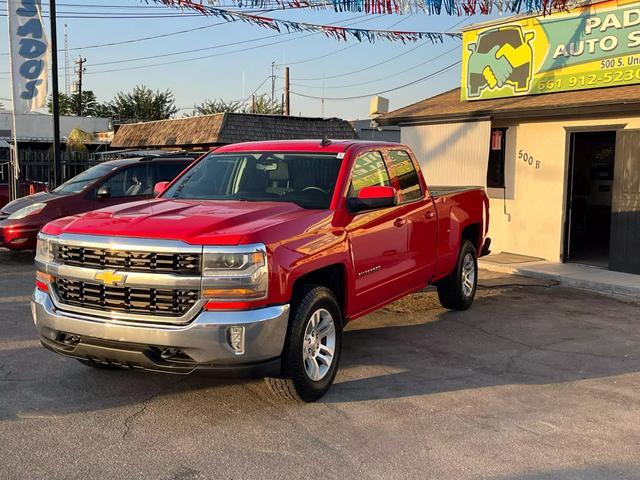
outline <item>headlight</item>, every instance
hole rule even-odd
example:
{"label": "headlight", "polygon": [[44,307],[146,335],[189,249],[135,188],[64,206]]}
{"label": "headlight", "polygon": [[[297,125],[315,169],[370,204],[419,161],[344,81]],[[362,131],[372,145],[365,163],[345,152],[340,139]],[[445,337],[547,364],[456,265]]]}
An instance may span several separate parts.
{"label": "headlight", "polygon": [[37,240],[36,250],[36,254],[35,258],[37,262],[50,263],[54,261],[54,254],[52,238],[43,234],[39,234]]}
{"label": "headlight", "polygon": [[9,215],[8,220],[14,220],[21,219],[30,215],[38,213],[46,207],[46,203],[35,203],[28,206],[24,207]]}
{"label": "headlight", "polygon": [[233,247],[205,247],[203,256],[202,283],[202,296],[211,301],[242,301],[263,299],[267,296],[268,282],[268,271],[266,249],[262,244]]}

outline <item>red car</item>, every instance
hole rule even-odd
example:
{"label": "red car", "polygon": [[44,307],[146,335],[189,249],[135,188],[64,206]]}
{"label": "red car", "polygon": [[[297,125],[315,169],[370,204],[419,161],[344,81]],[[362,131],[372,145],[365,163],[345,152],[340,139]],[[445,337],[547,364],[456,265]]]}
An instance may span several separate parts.
{"label": "red car", "polygon": [[15,250],[35,249],[37,233],[47,222],[61,217],[78,214],[112,205],[144,199],[152,198],[154,185],[158,182],[172,180],[195,159],[195,155],[180,153],[178,154],[158,154],[130,157],[104,162],[92,167],[71,179],[51,192],[41,192],[12,201],[0,209],[0,246]]}
{"label": "red car", "polygon": [[[40,192],[47,191],[47,184],[43,182],[39,182],[25,181],[27,182],[22,182],[18,185],[18,189],[21,195],[31,195]],[[10,197],[9,186],[7,183],[0,183],[0,209],[6,205],[10,201]]]}
{"label": "red car", "polygon": [[36,284],[31,311],[43,346],[92,367],[129,368],[178,373],[206,370],[266,376],[274,393],[289,398],[312,402],[330,389],[340,360],[343,325],[393,301],[435,283],[444,308],[467,310],[474,300],[477,281],[477,257],[488,253],[488,199],[481,187],[429,188],[409,147],[386,142],[326,141],[259,142],[225,146],[201,158],[170,184],[158,184],[159,199],[111,207],[50,222],[40,232],[36,254]]}

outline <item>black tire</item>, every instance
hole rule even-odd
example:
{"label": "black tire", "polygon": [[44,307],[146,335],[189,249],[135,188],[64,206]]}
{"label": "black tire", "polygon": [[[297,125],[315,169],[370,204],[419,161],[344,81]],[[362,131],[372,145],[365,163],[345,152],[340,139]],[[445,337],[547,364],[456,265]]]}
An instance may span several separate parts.
{"label": "black tire", "polygon": [[[299,292],[293,300],[289,326],[282,357],[282,375],[278,378],[265,378],[266,382],[273,394],[282,399],[304,402],[314,402],[325,394],[333,383],[337,371],[341,353],[343,318],[341,309],[332,291],[325,287],[314,285],[308,285],[301,288]],[[312,380],[306,370],[303,355],[303,349],[307,327],[314,313],[321,309],[327,310],[332,317],[335,330],[335,344],[333,358],[328,369],[322,378],[317,381]]]}
{"label": "black tire", "polygon": [[[474,300],[477,287],[478,275],[477,253],[475,248],[470,241],[464,240],[461,247],[455,269],[451,275],[438,282],[437,287],[438,295],[441,305],[445,308],[453,310],[466,310],[470,308]],[[470,292],[464,288],[464,268],[465,260],[469,254],[473,260],[473,277],[472,288]]]}

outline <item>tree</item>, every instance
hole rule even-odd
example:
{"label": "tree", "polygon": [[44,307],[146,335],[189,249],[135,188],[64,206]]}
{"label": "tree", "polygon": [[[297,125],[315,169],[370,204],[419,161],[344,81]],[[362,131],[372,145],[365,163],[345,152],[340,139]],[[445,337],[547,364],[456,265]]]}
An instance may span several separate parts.
{"label": "tree", "polygon": [[115,117],[118,117],[121,122],[140,122],[166,119],[171,118],[176,114],[178,110],[175,105],[174,96],[170,90],[153,92],[150,88],[143,85],[136,86],[130,93],[119,92],[110,103],[111,109]]}
{"label": "tree", "polygon": [[212,99],[206,100],[199,105],[195,105],[192,113],[186,116],[192,116],[205,115],[219,113],[248,113],[265,114],[282,115],[283,111],[283,107],[281,102],[277,101],[272,102],[270,96],[266,94],[257,96],[249,103],[243,103],[239,101],[232,101],[228,102],[222,99]]}
{"label": "tree", "polygon": [[[97,98],[93,91],[87,90],[82,92],[82,116],[103,117],[108,117],[112,116],[110,105],[98,102]],[[64,115],[73,116],[78,115],[80,104],[80,96],[77,92],[70,95],[59,93],[59,107],[60,115]],[[48,110],[52,114],[53,106],[52,97],[48,101]]]}
{"label": "tree", "polygon": [[199,105],[195,105],[192,113],[185,116],[192,116],[207,115],[219,113],[235,113],[244,111],[245,107],[241,102],[237,101],[226,102],[224,99],[208,99]]}
{"label": "tree", "polygon": [[255,97],[255,102],[246,109],[247,113],[267,114],[278,115],[283,115],[283,107],[282,102],[276,100],[272,101],[269,95],[263,94]]}

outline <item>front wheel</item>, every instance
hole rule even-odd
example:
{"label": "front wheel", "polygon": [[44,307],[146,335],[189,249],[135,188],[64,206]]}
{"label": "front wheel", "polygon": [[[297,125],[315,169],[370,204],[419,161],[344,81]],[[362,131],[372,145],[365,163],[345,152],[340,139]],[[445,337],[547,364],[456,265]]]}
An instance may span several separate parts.
{"label": "front wheel", "polygon": [[341,351],[342,337],[342,312],[333,292],[323,286],[306,286],[294,300],[290,326],[283,353],[283,373],[281,378],[267,378],[266,382],[273,393],[282,398],[306,402],[312,402],[323,396],[330,388],[336,375]]}
{"label": "front wheel", "polygon": [[456,310],[466,310],[472,305],[475,295],[477,287],[478,273],[477,256],[476,249],[470,241],[466,240],[462,244],[455,270],[450,275],[436,284],[440,303],[444,308]]}

